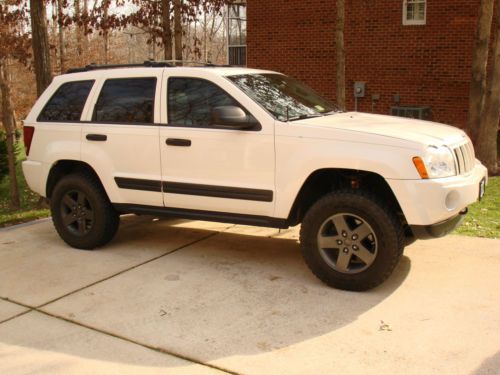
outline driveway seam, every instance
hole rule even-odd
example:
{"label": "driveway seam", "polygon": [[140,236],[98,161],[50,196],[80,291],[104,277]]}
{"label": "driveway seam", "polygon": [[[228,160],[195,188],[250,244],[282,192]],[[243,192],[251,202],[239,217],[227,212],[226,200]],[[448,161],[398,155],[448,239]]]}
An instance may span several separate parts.
{"label": "driveway seam", "polygon": [[201,238],[190,242],[168,252],[128,268],[102,279],[75,290],[71,292],[38,306],[31,306],[17,301],[2,297],[0,299],[27,308],[28,310],[11,317],[0,322],[0,324],[7,322],[34,311],[59,320],[72,324],[115,338],[131,343],[162,354],[168,355],[193,363],[219,371],[234,375],[241,375],[225,368],[203,362],[203,361],[178,353],[149,345],[121,336],[117,334],[93,327],[77,321],[42,310],[40,309],[46,306],[61,299],[122,274],[129,271],[154,261],[212,237],[232,227],[230,226],[221,231],[217,231]]}
{"label": "driveway seam", "polygon": [[[53,318],[96,332],[145,348],[162,354],[167,355],[206,367],[233,375],[242,375],[238,373],[222,367],[204,362],[195,358],[161,348],[152,346],[123,336],[82,323],[59,315],[42,310],[41,311],[39,308],[17,303],[22,306],[31,309],[3,321],[0,324],[14,319],[22,315],[24,315],[30,312],[37,312]],[[5,298],[0,297],[1,299]]]}
{"label": "driveway seam", "polygon": [[[0,296],[0,299],[5,301],[10,302],[29,309],[29,310],[18,314],[14,316],[1,321],[0,320],[0,324],[11,320],[17,317],[25,314],[33,310],[44,307],[50,304],[60,300],[71,295],[81,291],[129,271],[154,261],[183,249],[187,247],[219,234],[222,231],[217,231],[208,235],[181,246],[172,250],[133,266],[127,268],[94,282],[74,290],[56,298],[42,304],[34,307],[12,299],[5,297]],[[231,226],[224,229],[223,231],[231,227]]]}
{"label": "driveway seam", "polygon": [[241,375],[238,373],[222,367],[204,362],[193,357],[172,351],[142,343],[115,333],[98,328],[43,310],[43,308],[55,302],[98,284],[106,281],[142,266],[152,262],[215,236],[235,226],[231,225],[223,229],[216,231],[200,238],[192,241],[167,252],[127,268],[101,279],[67,293],[37,306],[31,306],[24,303],[0,296],[1,300],[13,303],[28,309],[0,322],[2,324],[34,311],[59,320],[112,337],[165,355],[169,355],[188,362],[196,364],[229,374],[236,375]]}
{"label": "driveway seam", "polygon": [[207,367],[230,374],[235,375],[240,375],[240,374],[216,365],[209,364],[195,358],[171,351],[139,342],[129,338],[120,335],[87,325],[83,323],[76,321],[51,313],[35,308],[34,310],[41,313],[54,318],[65,321],[69,323],[73,324],[119,339],[157,352],[179,358],[180,359],[194,363]]}
{"label": "driveway seam", "polygon": [[190,242],[172,250],[155,257],[147,260],[143,262],[127,268],[113,274],[104,278],[74,290],[56,298],[35,307],[35,309],[41,308],[74,294],[105,281],[109,280],[115,277],[142,266],[152,262],[190,246],[205,240],[216,235],[221,232],[215,232],[208,235],[198,239]]}
{"label": "driveway seam", "polygon": [[3,227],[0,228],[0,232],[6,232],[26,227],[49,221],[53,218],[50,217],[44,217],[46,218],[41,218],[26,222],[7,226]]}
{"label": "driveway seam", "polygon": [[0,296],[0,300],[21,306],[28,309],[28,310],[22,312],[10,317],[0,321],[0,325],[16,318],[26,314],[34,310],[34,308],[33,307],[11,299],[3,297]]}

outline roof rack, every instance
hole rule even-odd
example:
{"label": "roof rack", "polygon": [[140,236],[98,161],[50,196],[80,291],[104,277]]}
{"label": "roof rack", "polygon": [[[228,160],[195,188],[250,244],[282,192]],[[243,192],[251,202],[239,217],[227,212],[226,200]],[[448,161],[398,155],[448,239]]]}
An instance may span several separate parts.
{"label": "roof rack", "polygon": [[204,62],[189,60],[163,60],[159,62],[173,64],[174,66],[181,65],[196,65],[210,67],[216,67],[221,65],[217,65],[210,62]]}
{"label": "roof rack", "polygon": [[124,64],[108,64],[100,65],[93,63],[80,68],[72,68],[67,70],[65,74],[85,72],[96,70],[113,69],[119,68],[142,67],[173,67],[187,65],[196,65],[206,67],[233,67],[230,65],[219,65],[208,62],[204,62],[184,60],[163,60],[161,61],[147,60],[142,63]]}
{"label": "roof rack", "polygon": [[177,67],[176,63],[181,65],[185,64],[190,65],[196,65],[208,67],[238,67],[238,66],[227,64],[216,64],[209,62],[204,62],[188,60],[161,60],[160,62],[172,64]]}
{"label": "roof rack", "polygon": [[89,71],[107,69],[125,68],[132,67],[175,67],[170,62],[166,61],[155,61],[149,60],[142,63],[128,64],[110,64],[100,65],[93,63],[81,68],[72,68],[67,70],[65,74],[74,73],[85,72]]}

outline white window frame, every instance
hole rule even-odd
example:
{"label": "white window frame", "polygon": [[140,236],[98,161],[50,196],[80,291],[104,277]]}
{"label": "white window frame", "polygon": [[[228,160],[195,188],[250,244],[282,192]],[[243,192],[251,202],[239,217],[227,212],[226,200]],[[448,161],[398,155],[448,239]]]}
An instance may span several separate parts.
{"label": "white window frame", "polygon": [[[402,21],[403,25],[425,25],[426,23],[427,4],[427,0],[403,0],[403,16]],[[423,20],[409,20],[407,16],[407,7],[408,3],[423,3],[424,5],[424,16]]]}

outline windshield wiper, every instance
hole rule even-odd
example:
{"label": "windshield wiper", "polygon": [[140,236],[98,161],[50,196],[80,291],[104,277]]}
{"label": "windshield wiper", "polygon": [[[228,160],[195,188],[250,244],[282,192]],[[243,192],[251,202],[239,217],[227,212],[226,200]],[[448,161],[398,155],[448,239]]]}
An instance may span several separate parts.
{"label": "windshield wiper", "polygon": [[332,115],[334,114],[341,113],[344,111],[338,110],[334,110],[321,114],[324,116]]}
{"label": "windshield wiper", "polygon": [[309,114],[303,114],[301,115],[289,118],[288,117],[288,121],[293,121],[305,119],[320,117],[322,117],[322,115],[316,114],[317,115]]}

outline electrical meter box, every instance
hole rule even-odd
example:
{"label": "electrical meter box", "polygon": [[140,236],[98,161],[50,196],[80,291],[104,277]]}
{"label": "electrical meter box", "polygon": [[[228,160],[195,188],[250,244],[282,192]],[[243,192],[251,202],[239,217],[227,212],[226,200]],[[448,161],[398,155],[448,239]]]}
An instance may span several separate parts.
{"label": "electrical meter box", "polygon": [[357,98],[361,98],[365,97],[365,93],[366,83],[364,82],[355,82],[354,85],[354,96]]}

